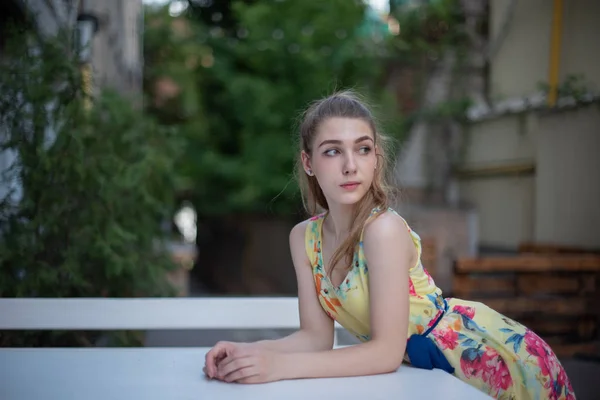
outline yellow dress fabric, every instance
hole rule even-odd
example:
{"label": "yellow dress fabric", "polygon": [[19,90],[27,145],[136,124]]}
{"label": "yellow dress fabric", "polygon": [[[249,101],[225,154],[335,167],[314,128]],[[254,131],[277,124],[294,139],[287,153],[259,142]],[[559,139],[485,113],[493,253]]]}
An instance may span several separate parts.
{"label": "yellow dress fabric", "polygon": [[[439,324],[427,335],[442,352],[454,370],[453,375],[497,399],[575,399],[575,395],[564,369],[548,345],[532,331],[481,303],[443,297],[442,293],[421,262],[421,239],[403,219],[417,249],[419,261],[409,271],[409,289],[410,311],[407,338],[415,334],[422,334],[440,318]],[[306,231],[305,240],[306,250],[312,267],[315,285],[320,304],[330,318],[334,319],[348,331],[363,342],[370,340],[369,285],[368,265],[364,255],[362,237],[355,251],[352,266],[339,287],[334,287],[324,271],[321,247],[322,225],[326,212],[310,219]],[[379,213],[380,209],[372,209],[371,218]],[[392,208],[386,211],[398,214]],[[448,306],[445,310],[444,299]],[[406,354],[405,361],[410,362]]]}

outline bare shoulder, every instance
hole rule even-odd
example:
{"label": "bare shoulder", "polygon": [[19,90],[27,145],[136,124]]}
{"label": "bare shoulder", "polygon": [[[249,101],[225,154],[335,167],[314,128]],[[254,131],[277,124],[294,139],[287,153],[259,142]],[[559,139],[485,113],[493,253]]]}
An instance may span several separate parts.
{"label": "bare shoulder", "polygon": [[395,238],[402,239],[406,238],[410,239],[410,235],[407,227],[403,219],[395,213],[388,210],[380,214],[374,218],[368,221],[364,229],[364,241],[370,241],[384,239],[391,236]]}
{"label": "bare shoulder", "polygon": [[307,251],[306,253],[305,240],[306,230],[310,222],[310,218],[297,224],[292,228],[290,232],[289,239],[290,250],[294,264],[296,268],[301,265],[308,265],[309,261]]}
{"label": "bare shoulder", "polygon": [[290,234],[290,245],[297,243],[304,245],[305,236],[307,227],[311,219],[308,219],[298,223],[291,229]]}
{"label": "bare shoulder", "polygon": [[416,260],[417,254],[413,241],[408,228],[404,220],[397,214],[388,210],[382,213],[368,222],[364,228],[363,241],[365,251],[367,258],[373,253],[384,254],[391,254],[396,252],[400,252],[406,255],[410,255],[410,261]]}

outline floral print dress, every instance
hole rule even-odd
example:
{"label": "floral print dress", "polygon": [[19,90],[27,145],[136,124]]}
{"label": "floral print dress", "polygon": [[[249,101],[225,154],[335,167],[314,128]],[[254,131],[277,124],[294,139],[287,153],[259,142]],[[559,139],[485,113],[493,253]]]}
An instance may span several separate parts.
{"label": "floral print dress", "polygon": [[[533,331],[497,312],[482,303],[442,297],[442,293],[421,263],[421,242],[419,236],[405,222],[418,252],[419,262],[409,270],[410,311],[408,337],[425,332],[439,320],[428,336],[442,352],[454,370],[453,375],[497,399],[575,399],[575,395],[565,371],[549,346]],[[310,219],[306,231],[305,242],[308,255],[311,262],[316,289],[320,303],[327,315],[363,342],[370,340],[369,311],[369,282],[368,267],[363,251],[362,237],[355,252],[352,267],[339,287],[334,287],[324,271],[321,247],[322,227],[325,213]],[[374,208],[371,218],[380,211]],[[405,361],[411,362],[406,354]]]}

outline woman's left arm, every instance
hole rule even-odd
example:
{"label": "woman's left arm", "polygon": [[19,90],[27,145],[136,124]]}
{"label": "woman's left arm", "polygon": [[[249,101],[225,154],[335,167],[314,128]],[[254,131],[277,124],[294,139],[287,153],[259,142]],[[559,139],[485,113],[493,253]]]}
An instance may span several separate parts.
{"label": "woman's left arm", "polygon": [[405,224],[397,215],[388,212],[378,217],[366,226],[363,238],[364,253],[367,260],[369,277],[371,340],[357,345],[319,352],[293,353],[283,355],[283,379],[352,376],[370,375],[393,372],[399,368],[402,362],[406,348],[409,314],[409,270],[418,261],[416,249]]}

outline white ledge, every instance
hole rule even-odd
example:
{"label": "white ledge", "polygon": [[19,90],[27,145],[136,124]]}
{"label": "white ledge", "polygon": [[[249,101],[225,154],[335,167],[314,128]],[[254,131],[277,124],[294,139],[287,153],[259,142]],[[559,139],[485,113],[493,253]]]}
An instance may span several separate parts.
{"label": "white ledge", "polygon": [[244,297],[236,298],[232,297],[222,298],[207,297],[206,298],[0,298],[0,329],[73,329],[101,330],[138,329],[237,329],[289,328],[294,329],[299,327],[298,299],[294,297]]}

